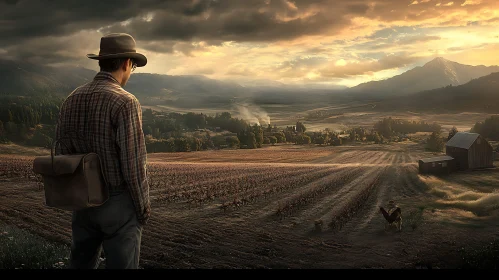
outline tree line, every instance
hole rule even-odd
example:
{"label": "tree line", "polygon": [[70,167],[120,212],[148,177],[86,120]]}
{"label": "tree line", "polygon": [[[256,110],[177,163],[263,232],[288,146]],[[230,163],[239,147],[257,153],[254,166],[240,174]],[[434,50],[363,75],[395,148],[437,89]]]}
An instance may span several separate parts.
{"label": "tree line", "polygon": [[399,119],[393,119],[390,117],[381,120],[374,124],[374,129],[377,131],[384,137],[388,138],[398,133],[405,134],[420,132],[438,132],[441,130],[441,126],[435,123],[430,124],[424,121],[414,121]]}
{"label": "tree line", "polygon": [[482,121],[476,122],[475,124],[470,131],[470,132],[477,133],[482,135],[482,137],[495,141],[499,141],[499,115],[493,115]]}
{"label": "tree line", "polygon": [[51,138],[54,132],[54,127],[57,120],[59,109],[63,101],[61,97],[48,95],[44,96],[35,96],[31,97],[15,96],[0,96],[0,142],[12,142],[25,144],[34,146],[49,147],[51,142]]}
{"label": "tree line", "polygon": [[[417,132],[439,132],[441,128],[436,123],[431,124],[421,121],[413,121],[385,118],[375,123],[371,129],[356,127],[341,131],[332,131],[328,128],[321,131],[308,131],[303,122],[297,121],[295,125],[280,129],[270,124],[260,125],[256,124],[250,125],[246,120],[233,117],[230,112],[224,112],[211,115],[190,112],[183,114],[174,112],[170,113],[157,112],[146,108],[143,112],[143,128],[148,151],[153,152],[195,151],[211,149],[236,148],[249,149],[261,148],[264,144],[292,143],[302,145],[312,144],[336,146],[351,142],[364,142],[385,143],[395,141],[402,141],[408,138],[405,134]],[[49,148],[53,140],[55,125],[60,107],[64,98],[48,95],[25,98],[17,96],[3,96],[0,100],[0,141],[5,142],[11,141],[16,143]],[[499,121],[495,118],[479,124],[475,125],[476,129],[493,129]],[[436,143],[436,150],[440,144]]]}

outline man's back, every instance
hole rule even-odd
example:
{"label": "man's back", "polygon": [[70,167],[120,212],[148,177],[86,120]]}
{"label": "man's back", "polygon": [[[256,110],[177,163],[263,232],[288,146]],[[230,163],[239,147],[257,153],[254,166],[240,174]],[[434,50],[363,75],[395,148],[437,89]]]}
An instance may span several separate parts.
{"label": "man's back", "polygon": [[[82,153],[95,152],[100,156],[105,178],[109,186],[110,191],[117,191],[129,188],[137,208],[139,219],[143,218],[144,212],[149,206],[148,190],[146,178],[146,161],[147,157],[142,129],[142,113],[140,104],[136,97],[124,90],[116,79],[109,72],[99,72],[91,82],[79,87],[70,94],[61,107],[56,132],[56,138],[61,139],[61,143],[56,150],[56,154]],[[71,140],[62,138],[70,136]]]}

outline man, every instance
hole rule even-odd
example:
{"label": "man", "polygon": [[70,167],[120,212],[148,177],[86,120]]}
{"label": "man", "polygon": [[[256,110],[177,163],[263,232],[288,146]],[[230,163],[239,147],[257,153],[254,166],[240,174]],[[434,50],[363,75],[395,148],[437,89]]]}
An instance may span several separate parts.
{"label": "man", "polygon": [[120,33],[112,33],[101,38],[99,55],[90,54],[86,57],[99,61],[100,71],[92,81],[75,89],[67,98],[61,107],[56,130],[56,139],[67,135],[71,140],[61,140],[62,144],[56,149],[56,153],[63,154],[96,152],[100,157],[105,179],[109,188],[109,200],[100,206],[72,212],[72,242],[70,264],[70,268],[98,268],[99,258],[103,247],[106,259],[106,268],[131,269],[138,269],[142,230],[150,215],[149,189],[146,165],[147,157],[142,126],[142,112],[140,104],[135,96],[123,89],[135,68],[146,66],[147,60],[145,56],[136,52],[134,38],[128,34]]}

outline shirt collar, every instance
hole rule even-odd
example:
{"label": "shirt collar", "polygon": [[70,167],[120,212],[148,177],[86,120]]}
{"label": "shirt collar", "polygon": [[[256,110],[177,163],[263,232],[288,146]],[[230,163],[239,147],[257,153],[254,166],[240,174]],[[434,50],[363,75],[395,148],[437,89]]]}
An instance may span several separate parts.
{"label": "shirt collar", "polygon": [[94,80],[110,80],[120,85],[120,84],[116,79],[110,72],[101,71],[99,72],[98,72],[94,78]]}

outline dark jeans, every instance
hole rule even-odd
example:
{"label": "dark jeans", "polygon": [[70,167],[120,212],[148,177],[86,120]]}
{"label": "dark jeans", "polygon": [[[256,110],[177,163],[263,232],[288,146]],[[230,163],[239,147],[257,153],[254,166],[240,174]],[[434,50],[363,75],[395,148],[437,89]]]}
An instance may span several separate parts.
{"label": "dark jeans", "polygon": [[93,269],[98,267],[100,254],[103,248],[106,259],[106,268],[115,269],[137,269],[139,262],[142,228],[137,219],[132,198],[127,190],[120,193],[111,193],[108,201],[103,205],[96,207],[72,212],[72,242],[70,264],[70,268],[79,269]]}

